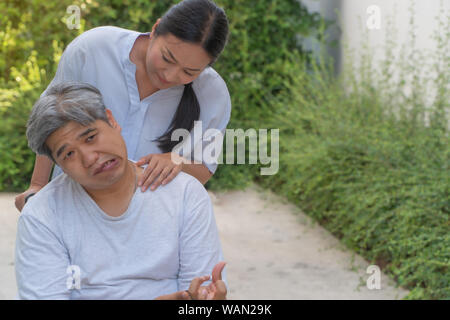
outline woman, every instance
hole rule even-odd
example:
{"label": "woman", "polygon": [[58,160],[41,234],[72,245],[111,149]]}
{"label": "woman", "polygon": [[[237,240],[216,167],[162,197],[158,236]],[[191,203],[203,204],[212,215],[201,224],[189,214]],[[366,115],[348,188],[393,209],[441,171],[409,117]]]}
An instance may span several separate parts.
{"label": "woman", "polygon": [[[173,147],[180,141],[171,141],[172,132],[177,129],[185,129],[191,131],[196,120],[200,120],[203,131],[210,129],[218,129],[223,135],[231,114],[231,102],[225,82],[211,67],[225,47],[228,37],[228,22],[225,12],[210,0],[185,0],[171,8],[167,13],[154,24],[151,33],[140,33],[115,27],[98,27],[85,32],[70,43],[65,50],[60,60],[56,74],[49,86],[62,81],[79,81],[86,82],[98,88],[102,94],[105,104],[112,112],[122,129],[122,133],[127,146],[129,158],[136,161],[139,166],[148,165],[139,184],[144,192],[150,186],[154,191],[159,185],[169,183],[181,170],[192,175],[205,184],[214,173],[217,167],[217,163],[193,163],[171,152]],[[37,192],[47,184],[53,163],[46,156],[37,156],[29,189],[16,197],[16,207],[21,211],[28,197]],[[206,142],[200,137],[194,137],[193,150],[201,144],[203,150],[208,143],[214,143],[223,136],[218,134]],[[52,179],[62,172],[60,168],[55,166]],[[172,157],[182,161],[173,162]]]}

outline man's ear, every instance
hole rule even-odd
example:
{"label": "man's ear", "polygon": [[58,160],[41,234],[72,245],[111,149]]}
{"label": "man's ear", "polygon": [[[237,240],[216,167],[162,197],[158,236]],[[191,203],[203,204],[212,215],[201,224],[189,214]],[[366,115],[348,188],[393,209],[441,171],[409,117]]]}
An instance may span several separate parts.
{"label": "man's ear", "polygon": [[110,109],[106,109],[106,113],[108,121],[112,128],[117,129],[120,131],[121,131],[121,127],[120,126],[115,119],[113,115],[111,110]]}

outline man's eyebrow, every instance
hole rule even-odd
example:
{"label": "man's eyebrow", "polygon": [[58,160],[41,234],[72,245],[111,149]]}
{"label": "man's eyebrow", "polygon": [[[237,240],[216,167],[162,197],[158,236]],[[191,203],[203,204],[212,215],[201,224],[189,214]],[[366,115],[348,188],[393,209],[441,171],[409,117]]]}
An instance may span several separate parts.
{"label": "man's eyebrow", "polygon": [[[176,59],[175,59],[173,55],[167,47],[165,47],[165,48],[173,60],[177,63],[178,63]],[[200,69],[186,68],[188,67],[184,68],[192,71],[200,71]]]}
{"label": "man's eyebrow", "polygon": [[[89,128],[86,130],[77,137],[77,140],[87,135],[92,132],[98,130],[95,128]],[[67,146],[67,144],[64,144],[64,145],[60,147],[56,153],[56,158],[60,158],[59,157],[63,152]]]}

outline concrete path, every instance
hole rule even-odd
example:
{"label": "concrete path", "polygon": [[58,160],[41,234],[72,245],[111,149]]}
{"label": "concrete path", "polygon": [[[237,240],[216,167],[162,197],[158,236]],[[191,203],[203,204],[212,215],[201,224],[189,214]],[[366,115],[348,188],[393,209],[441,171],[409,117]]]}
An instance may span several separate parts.
{"label": "concrete path", "polygon": [[[284,299],[401,299],[409,292],[394,287],[394,283],[382,273],[380,279],[381,289],[368,290],[366,282],[370,275],[366,271],[369,264],[362,258],[343,248],[339,241],[324,229],[316,224],[297,208],[271,193],[254,186],[244,191],[235,191],[215,193],[209,192],[212,199],[225,257],[230,299],[265,299],[269,300]],[[13,299],[16,293],[14,270],[14,245],[18,213],[14,206],[14,194],[0,193],[0,299]]]}

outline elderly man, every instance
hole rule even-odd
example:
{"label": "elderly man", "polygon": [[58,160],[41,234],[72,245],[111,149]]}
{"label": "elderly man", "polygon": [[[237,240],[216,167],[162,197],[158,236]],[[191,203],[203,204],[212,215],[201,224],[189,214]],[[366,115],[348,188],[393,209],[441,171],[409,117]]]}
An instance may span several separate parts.
{"label": "elderly man", "polygon": [[[64,83],[55,86],[35,103],[26,128],[30,148],[36,153],[46,155],[62,168],[65,173],[53,180],[27,202],[19,218],[16,245],[16,275],[19,299],[225,299],[226,287],[220,275],[224,266],[219,238],[210,199],[202,184],[193,177],[182,172],[170,183],[152,192],[137,192],[137,181],[144,170],[128,160],[126,146],[121,135],[121,129],[109,110],[105,108],[100,92],[90,85],[81,83]],[[212,282],[206,275],[212,273]]]}

